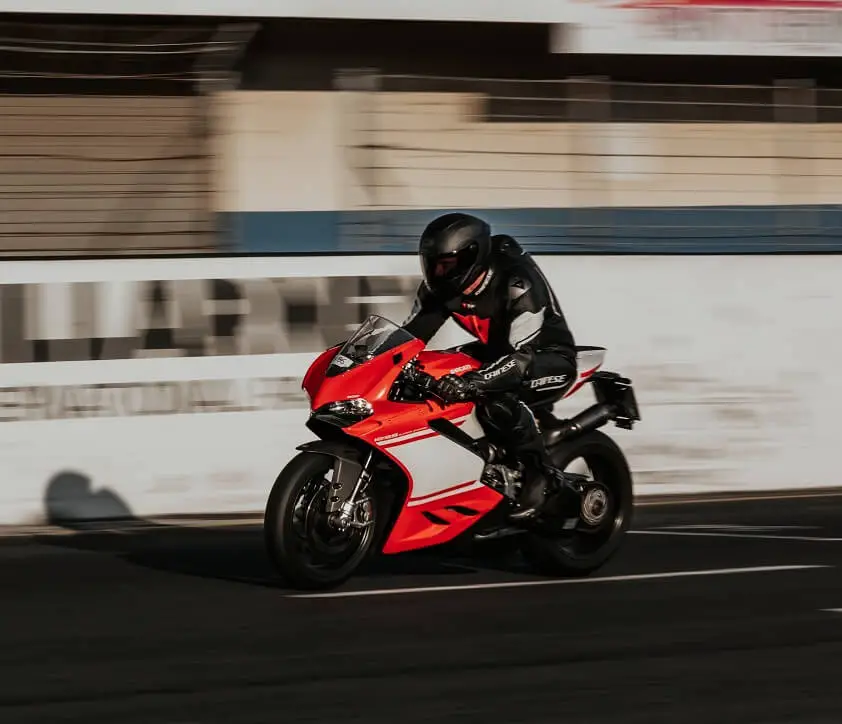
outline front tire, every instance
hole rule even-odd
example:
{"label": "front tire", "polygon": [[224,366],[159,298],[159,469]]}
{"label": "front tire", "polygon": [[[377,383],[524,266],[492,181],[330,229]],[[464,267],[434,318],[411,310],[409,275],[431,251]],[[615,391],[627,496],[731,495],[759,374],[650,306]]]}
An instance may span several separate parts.
{"label": "front tire", "polygon": [[344,533],[330,526],[324,507],[330,484],[328,478],[335,462],[332,456],[304,451],[292,459],[277,477],[268,499],[264,516],[264,540],[267,553],[274,566],[283,579],[294,588],[309,590],[333,589],[348,580],[367,557],[375,537],[377,506],[372,502],[368,514],[373,523],[365,528],[350,528]]}
{"label": "front tire", "polygon": [[[600,431],[593,431],[567,443],[563,443],[550,451],[556,466],[563,471],[574,461],[582,457],[593,474],[596,484],[588,487],[595,492],[588,499],[587,513],[591,516],[591,524],[583,519],[572,532],[554,534],[543,532],[530,532],[523,542],[522,553],[532,567],[541,573],[556,576],[586,576],[604,565],[617,551],[631,524],[634,504],[632,475],[623,452],[611,438]],[[594,500],[603,508],[601,521],[594,522]]]}

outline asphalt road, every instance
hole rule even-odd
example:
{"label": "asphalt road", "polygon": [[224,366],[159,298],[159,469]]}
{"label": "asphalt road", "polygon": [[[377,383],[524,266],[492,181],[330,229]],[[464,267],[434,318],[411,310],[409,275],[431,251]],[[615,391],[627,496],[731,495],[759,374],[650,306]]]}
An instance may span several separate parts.
{"label": "asphalt road", "polygon": [[0,723],[71,722],[122,724],[357,722],[393,724],[468,722],[690,724],[838,724],[842,719],[842,611],[842,536],[842,496],[807,499],[653,506],[638,509],[633,533],[620,554],[594,577],[581,582],[482,587],[537,580],[512,562],[482,564],[425,555],[389,559],[346,587],[345,592],[366,590],[370,595],[296,599],[275,584],[256,527],[176,528],[8,539],[0,544]]}

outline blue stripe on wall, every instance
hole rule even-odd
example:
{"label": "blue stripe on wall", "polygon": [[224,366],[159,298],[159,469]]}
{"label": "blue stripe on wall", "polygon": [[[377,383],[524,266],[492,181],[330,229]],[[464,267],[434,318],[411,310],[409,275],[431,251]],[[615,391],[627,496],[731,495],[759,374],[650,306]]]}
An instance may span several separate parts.
{"label": "blue stripe on wall", "polygon": [[[488,219],[496,233],[508,233],[519,239],[528,250],[537,253],[637,253],[699,254],[801,252],[842,252],[842,204],[815,206],[738,206],[651,208],[465,209]],[[226,240],[231,252],[240,253],[415,253],[419,233],[441,210],[402,210],[370,212],[251,212],[222,214]]]}

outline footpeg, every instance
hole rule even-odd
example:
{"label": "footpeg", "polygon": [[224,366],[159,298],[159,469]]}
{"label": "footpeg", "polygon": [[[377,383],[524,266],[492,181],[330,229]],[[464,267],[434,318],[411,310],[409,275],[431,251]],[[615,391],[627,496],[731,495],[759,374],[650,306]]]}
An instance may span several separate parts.
{"label": "footpeg", "polygon": [[522,534],[524,532],[522,528],[509,527],[493,530],[487,533],[478,533],[474,534],[474,540],[481,541],[496,540]]}

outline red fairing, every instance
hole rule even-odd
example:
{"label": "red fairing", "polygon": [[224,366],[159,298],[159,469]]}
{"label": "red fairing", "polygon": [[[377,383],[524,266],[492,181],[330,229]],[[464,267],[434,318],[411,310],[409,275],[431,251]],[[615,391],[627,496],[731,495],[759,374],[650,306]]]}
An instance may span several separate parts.
{"label": "red fairing", "polygon": [[341,345],[336,345],[321,353],[311,364],[304,376],[302,383],[302,387],[308,394],[311,400],[322,381],[327,368],[332,360],[341,348]]}
{"label": "red fairing", "polygon": [[[314,372],[311,396],[311,408],[316,409],[331,402],[357,397],[363,397],[373,404],[386,398],[403,366],[423,348],[424,344],[421,340],[412,340],[379,355],[365,364],[347,371],[335,377],[325,377],[326,365],[319,371],[318,378]],[[349,429],[350,434],[356,434]]]}
{"label": "red fairing", "polygon": [[[433,402],[411,405],[382,401],[376,405],[376,421],[372,418],[347,429],[387,455],[405,474],[408,485],[406,500],[382,550],[383,554],[395,554],[448,542],[458,536],[499,504],[504,495],[479,482],[482,464],[477,458],[474,477],[450,481],[447,476],[460,474],[455,470],[445,470],[445,474],[431,490],[429,480],[425,479],[427,464],[432,466],[436,460],[472,457],[428,427],[429,420],[442,417],[461,427],[473,416],[474,405],[470,402],[456,403],[445,407]],[[461,352],[435,351],[425,350],[418,354],[417,361],[424,372],[438,379],[449,374],[460,374],[480,368],[480,362]],[[472,436],[482,435],[481,430],[473,430]],[[432,521],[425,513],[433,515]]]}
{"label": "red fairing", "polygon": [[466,372],[478,369],[481,365],[477,360],[461,352],[432,351],[424,350],[417,358],[424,372],[438,379],[448,374],[462,375]]}
{"label": "red fairing", "polygon": [[[448,542],[463,532],[502,501],[503,495],[478,481],[483,465],[479,459],[467,468],[475,470],[472,477],[452,482],[450,477],[465,469],[464,457],[472,457],[428,427],[429,419],[444,417],[462,428],[473,414],[474,403],[467,402],[450,405],[444,408],[437,404],[413,405],[384,401],[377,404],[377,421],[371,418],[348,429],[390,458],[405,475],[408,487],[401,511],[382,549],[384,554],[394,554]],[[429,374],[446,375],[453,363],[445,364],[445,358],[456,357],[451,353],[425,353],[421,357]],[[428,466],[433,466],[440,460],[454,460],[454,470],[444,467],[444,474],[430,485]],[[436,361],[430,364],[430,356],[437,356]],[[431,521],[424,513],[434,516]],[[475,430],[471,436],[482,434]],[[463,462],[455,462],[462,455]],[[451,506],[462,506],[453,511]]]}
{"label": "red fairing", "polygon": [[[394,554],[449,542],[466,530],[484,515],[496,507],[504,496],[486,485],[471,481],[437,495],[435,494],[409,501],[402,510],[383,548],[383,554]],[[434,524],[424,513],[431,514],[443,522]]]}
{"label": "red fairing", "polygon": [[358,396],[367,399],[374,407],[374,414],[360,422],[345,428],[344,432],[365,441],[391,459],[404,474],[407,482],[407,494],[393,528],[384,544],[383,553],[393,554],[448,542],[466,530],[502,500],[502,494],[479,482],[483,466],[480,459],[439,435],[428,426],[430,419],[442,417],[461,427],[474,425],[468,432],[475,437],[482,434],[473,416],[473,403],[467,402],[443,406],[437,402],[412,403],[392,402],[387,396],[404,365],[414,358],[424,372],[436,378],[449,374],[461,374],[479,367],[478,361],[461,352],[423,351],[423,341],[413,340],[380,355],[360,366],[333,377],[325,377],[326,370],[337,349],[322,355],[312,364],[304,380],[312,399],[311,408],[316,409],[330,402]]}

